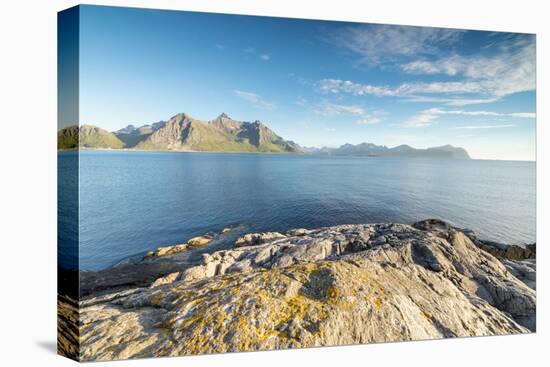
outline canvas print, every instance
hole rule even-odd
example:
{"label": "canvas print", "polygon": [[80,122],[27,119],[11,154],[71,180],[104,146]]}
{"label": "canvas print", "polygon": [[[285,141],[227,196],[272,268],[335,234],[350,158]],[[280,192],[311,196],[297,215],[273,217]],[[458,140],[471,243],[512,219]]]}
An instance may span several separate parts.
{"label": "canvas print", "polygon": [[465,337],[531,333],[536,331],[536,130],[535,35],[501,32],[96,6],[76,6],[58,14],[58,353],[81,362]]}

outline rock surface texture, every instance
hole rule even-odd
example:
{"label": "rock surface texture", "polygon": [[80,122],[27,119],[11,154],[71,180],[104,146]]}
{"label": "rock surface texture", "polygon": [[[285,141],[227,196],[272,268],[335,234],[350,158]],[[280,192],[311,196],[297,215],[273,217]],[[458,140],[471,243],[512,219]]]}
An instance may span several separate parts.
{"label": "rock surface texture", "polygon": [[476,245],[468,234],[442,222],[434,225],[374,224],[343,225],[312,230],[295,229],[285,233],[272,232],[246,235],[237,240],[233,248],[202,255],[201,264],[170,273],[157,279],[148,286],[137,286],[91,296],[80,302],[80,355],[83,360],[100,360],[305,347],[519,333],[535,331],[536,301],[534,286],[534,261],[500,260]]}

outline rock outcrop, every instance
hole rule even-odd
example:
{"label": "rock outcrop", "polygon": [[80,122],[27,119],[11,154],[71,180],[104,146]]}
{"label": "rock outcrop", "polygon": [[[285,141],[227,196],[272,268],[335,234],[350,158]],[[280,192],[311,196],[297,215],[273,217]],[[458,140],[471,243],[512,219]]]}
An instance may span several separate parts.
{"label": "rock outcrop", "polygon": [[283,233],[249,234],[237,240],[234,248],[203,254],[201,263],[158,278],[148,286],[136,286],[92,296],[80,302],[80,333],[81,355],[84,360],[99,360],[304,347],[518,333],[535,331],[536,311],[535,291],[520,279],[533,279],[534,266],[504,263],[473,243],[466,233],[440,223],[437,228],[396,224],[367,224],[362,225],[344,225],[310,230],[298,229]]}
{"label": "rock outcrop", "polygon": [[167,256],[177,254],[185,251],[191,248],[198,248],[203,247],[209,244],[214,237],[211,235],[205,234],[205,235],[194,237],[190,239],[185,243],[167,246],[160,247],[155,250],[149,252],[145,255],[144,259],[149,259],[159,257]]}

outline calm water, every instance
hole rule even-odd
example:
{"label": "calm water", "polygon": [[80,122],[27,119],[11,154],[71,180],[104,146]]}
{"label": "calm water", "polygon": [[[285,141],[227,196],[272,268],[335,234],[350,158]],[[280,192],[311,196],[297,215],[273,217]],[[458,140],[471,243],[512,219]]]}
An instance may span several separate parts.
{"label": "calm water", "polygon": [[[162,245],[182,242],[192,236],[234,225],[243,225],[243,231],[281,231],[297,227],[309,228],[347,223],[388,222],[411,222],[432,217],[443,218],[456,225],[475,229],[483,238],[509,243],[535,242],[535,164],[531,162],[437,160],[429,159],[323,157],[296,155],[120,152],[84,151],[80,155],[80,269],[100,269]],[[61,161],[70,159],[70,154],[61,155]],[[65,214],[61,205],[60,214]]]}

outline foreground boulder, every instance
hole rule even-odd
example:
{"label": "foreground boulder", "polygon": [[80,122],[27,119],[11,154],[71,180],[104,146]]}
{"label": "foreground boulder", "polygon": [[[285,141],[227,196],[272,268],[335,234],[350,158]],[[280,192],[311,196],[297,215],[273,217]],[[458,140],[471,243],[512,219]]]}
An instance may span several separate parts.
{"label": "foreground boulder", "polygon": [[535,292],[495,257],[475,245],[467,235],[450,227],[435,230],[399,224],[369,224],[365,225],[347,225],[266,235],[256,234],[238,243],[235,248],[203,255],[202,264],[159,278],[149,287],[136,287],[88,298],[80,303],[82,357],[86,360],[97,360],[257,350],[472,336],[526,333],[535,330],[536,310]]}

